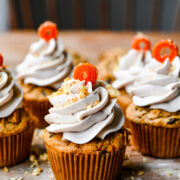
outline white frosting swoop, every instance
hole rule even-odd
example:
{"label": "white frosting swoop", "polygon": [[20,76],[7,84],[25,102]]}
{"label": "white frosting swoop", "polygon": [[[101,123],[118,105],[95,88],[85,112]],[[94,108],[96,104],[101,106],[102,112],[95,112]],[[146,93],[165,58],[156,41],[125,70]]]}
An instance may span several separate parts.
{"label": "white frosting swoop", "polygon": [[17,77],[19,80],[23,79],[25,84],[33,84],[39,86],[51,86],[56,88],[60,85],[64,78],[70,75],[72,71],[72,58],[70,54],[64,52],[64,45],[61,40],[60,38],[56,39],[58,40],[52,39],[48,42],[42,39],[32,44],[30,48],[30,51],[25,58],[25,59],[22,63],[18,65],[16,69],[18,74]]}
{"label": "white frosting swoop", "polygon": [[125,56],[121,57],[119,61],[119,65],[118,69],[114,71],[114,77],[117,79],[113,82],[112,86],[115,88],[119,89],[124,87],[126,90],[126,88],[129,84],[133,84],[136,78],[143,70],[145,65],[149,62],[152,57],[150,51],[142,52],[144,51],[138,51],[134,49],[131,49]]}
{"label": "white frosting swoop", "polygon": [[160,63],[154,59],[150,60],[152,61],[146,65],[143,72],[136,78],[136,80],[135,84],[128,89],[129,92],[134,95],[133,98],[133,102],[138,106],[150,106],[150,108],[157,109],[161,109],[165,110],[169,112],[176,112],[180,110],[180,58],[176,57],[173,61],[174,62],[170,63],[168,58],[163,62],[165,63]]}
{"label": "white frosting swoop", "polygon": [[22,100],[23,94],[23,93],[20,87],[15,82],[13,74],[7,69],[0,67],[0,118],[4,118],[9,116],[20,104]]}
{"label": "white frosting swoop", "polygon": [[[107,84],[102,81],[97,81],[95,87],[92,87],[91,82],[88,82],[86,86],[84,81],[71,79],[62,83],[61,89],[65,87],[63,93],[57,92],[50,96],[49,99],[53,107],[49,110],[49,114],[45,116],[45,120],[51,125],[46,129],[50,132],[55,133],[63,133],[63,139],[65,139],[78,144],[83,144],[91,141],[94,137],[98,137],[104,139],[107,134],[114,132],[120,129],[123,125],[124,121],[124,117],[122,112],[120,108],[116,103],[116,99],[110,99],[106,88]],[[83,95],[86,94],[86,96]]]}

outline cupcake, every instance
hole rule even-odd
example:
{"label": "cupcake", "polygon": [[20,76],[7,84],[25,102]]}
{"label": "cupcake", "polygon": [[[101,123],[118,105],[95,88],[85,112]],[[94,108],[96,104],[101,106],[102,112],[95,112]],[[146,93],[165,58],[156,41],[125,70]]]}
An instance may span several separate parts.
{"label": "cupcake", "polygon": [[[180,89],[180,59],[178,55],[178,50],[176,45],[170,40],[162,40],[155,45],[153,51],[153,59],[144,67],[144,71],[139,76],[134,86],[130,90],[133,95],[132,100],[134,101],[128,107],[126,111],[126,116],[128,120],[133,137],[133,143],[138,150],[142,153],[146,155],[163,158],[172,158],[180,156]],[[166,48],[170,49],[169,50],[169,54],[167,56],[162,49]]]}
{"label": "cupcake", "polygon": [[46,129],[44,135],[44,139],[48,154],[49,159],[56,179],[66,180],[83,179],[95,179],[99,180],[104,179],[115,179],[118,175],[123,161],[128,135],[126,130],[122,128],[124,121],[124,117],[119,105],[116,104],[116,98],[119,93],[104,81],[96,81],[98,72],[96,68],[92,65],[87,63],[83,63],[75,67],[73,78],[65,79],[59,90],[51,95],[49,99],[53,107],[49,110],[49,114],[45,116],[45,120],[50,124]]}
{"label": "cupcake", "polygon": [[[134,38],[132,42],[132,49],[129,50],[127,54],[121,57],[119,57],[119,63],[112,62],[110,65],[108,62],[107,66],[103,67],[100,63],[99,70],[105,75],[101,75],[101,77],[100,78],[110,83],[112,83],[112,86],[120,91],[120,96],[119,96],[117,101],[118,103],[121,107],[124,112],[129,104],[132,102],[131,95],[129,92],[129,88],[135,83],[136,78],[141,72],[144,68],[145,64],[147,64],[151,58],[151,51],[150,53],[151,44],[148,38],[142,34],[137,34]],[[124,124],[127,126],[127,123]]]}
{"label": "cupcake", "polygon": [[19,162],[23,161],[28,156],[30,152],[30,148],[35,127],[35,119],[34,119],[28,115],[21,105],[22,100],[23,96],[23,93],[19,85],[15,83],[14,77],[11,71],[3,65],[3,58],[0,54],[0,167],[16,165]]}
{"label": "cupcake", "polygon": [[24,92],[24,105],[28,111],[30,113],[38,117],[39,121],[37,125],[38,128],[42,128],[47,126],[47,124],[44,120],[44,116],[48,113],[48,110],[51,106],[48,100],[47,96],[49,95],[57,89],[66,77],[71,76],[74,65],[79,64],[77,63],[86,61],[75,53],[71,55],[68,51],[64,49],[64,45],[62,41],[58,36],[58,31],[55,23],[47,21],[40,26],[38,30],[39,36],[40,36],[40,40],[34,43],[30,46],[30,50],[25,59],[22,63],[18,65],[16,69],[17,71],[17,77]]}

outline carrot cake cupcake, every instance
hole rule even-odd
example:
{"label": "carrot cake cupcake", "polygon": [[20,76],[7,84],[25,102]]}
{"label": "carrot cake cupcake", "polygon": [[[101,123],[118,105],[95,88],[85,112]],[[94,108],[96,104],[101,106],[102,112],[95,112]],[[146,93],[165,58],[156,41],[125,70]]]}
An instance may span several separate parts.
{"label": "carrot cake cupcake", "polygon": [[[132,49],[129,50],[127,54],[121,57],[119,57],[119,64],[112,63],[108,63],[107,66],[103,67],[100,63],[99,70],[105,75],[101,75],[100,78],[110,83],[112,83],[112,86],[120,91],[120,96],[119,96],[117,101],[118,103],[121,107],[124,112],[129,104],[131,103],[131,95],[129,91],[129,89],[134,82],[135,82],[136,78],[141,72],[144,68],[145,64],[146,64],[152,59],[150,50],[151,48],[151,44],[148,38],[142,34],[137,34],[134,38],[132,42]],[[124,124],[127,125],[127,123]]]}
{"label": "carrot cake cupcake", "polygon": [[[173,41],[169,40],[162,40],[155,45],[152,53],[154,58],[144,67],[144,71],[138,77],[134,86],[129,89],[131,94],[133,94],[132,101],[133,99],[133,103],[129,105],[126,111],[126,116],[128,120],[133,137],[134,144],[139,151],[144,154],[156,157],[167,158],[180,157],[180,59],[178,55],[178,50],[176,46]],[[169,53],[167,56],[163,50],[167,48],[169,49]]]}
{"label": "carrot cake cupcake", "polygon": [[59,90],[51,95],[49,99],[53,107],[49,110],[49,114],[45,116],[45,120],[50,124],[46,129],[44,135],[44,139],[48,154],[49,159],[56,179],[63,180],[86,179],[96,179],[100,180],[105,179],[115,179],[118,175],[124,156],[128,135],[125,129],[122,128],[124,121],[124,117],[119,105],[116,104],[116,99],[119,92],[103,81],[96,81],[98,72],[96,68],[92,65],[87,63],[83,63],[75,67],[73,78],[66,79]]}
{"label": "carrot cake cupcake", "polygon": [[15,165],[15,164],[24,160],[28,156],[30,152],[30,148],[34,130],[35,128],[35,119],[34,119],[28,115],[21,105],[22,100],[23,96],[23,93],[19,85],[15,83],[14,77],[11,71],[3,65],[3,58],[0,54],[0,167],[9,166]]}
{"label": "carrot cake cupcake", "polygon": [[46,127],[47,123],[44,121],[44,117],[48,112],[48,110],[51,106],[48,100],[47,96],[49,95],[59,87],[62,82],[66,77],[71,76],[73,68],[76,64],[86,61],[75,53],[71,54],[66,50],[64,49],[64,45],[62,41],[58,36],[58,30],[56,26],[53,22],[48,21],[40,25],[38,31],[40,38],[40,40],[34,43],[30,46],[30,50],[25,59],[22,63],[18,65],[16,69],[17,71],[17,77],[24,92],[24,105],[30,113],[38,117],[39,121],[40,122],[36,125],[40,128]]}

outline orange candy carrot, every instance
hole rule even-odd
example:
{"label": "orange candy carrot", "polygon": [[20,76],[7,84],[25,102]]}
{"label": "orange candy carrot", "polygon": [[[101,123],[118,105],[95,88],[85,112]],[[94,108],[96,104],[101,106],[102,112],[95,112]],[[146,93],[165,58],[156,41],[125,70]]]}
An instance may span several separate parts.
{"label": "orange candy carrot", "polygon": [[150,50],[151,48],[151,44],[149,40],[149,39],[144,36],[140,34],[139,34],[135,36],[132,41],[132,48],[138,50]]}
{"label": "orange candy carrot", "polygon": [[49,40],[53,38],[56,39],[58,35],[58,32],[56,24],[50,21],[47,21],[45,22],[39,26],[38,31],[38,33],[41,39],[42,37],[44,40],[48,42]]}
{"label": "orange candy carrot", "polygon": [[82,63],[78,65],[77,65],[74,70],[73,78],[75,79],[79,79],[80,81],[84,81],[83,80],[87,83],[89,80],[92,84],[93,85],[94,85],[96,81],[98,76],[98,72],[97,68],[93,65],[89,63]]}
{"label": "orange candy carrot", "polygon": [[3,66],[3,57],[0,53],[0,67]]}
{"label": "orange candy carrot", "polygon": [[[152,51],[152,54],[154,58],[158,61],[162,63],[164,62],[166,58],[169,58],[169,61],[172,62],[174,58],[178,55],[178,49],[177,45],[172,41],[174,40],[162,40],[158,42],[154,47]],[[167,55],[166,53],[166,49],[169,49],[169,53]]]}

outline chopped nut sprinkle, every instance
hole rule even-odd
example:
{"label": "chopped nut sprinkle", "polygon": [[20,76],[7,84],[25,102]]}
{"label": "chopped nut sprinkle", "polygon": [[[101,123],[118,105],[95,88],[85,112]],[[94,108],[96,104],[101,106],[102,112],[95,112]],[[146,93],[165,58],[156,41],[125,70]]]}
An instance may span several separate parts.
{"label": "chopped nut sprinkle", "polygon": [[34,154],[31,154],[29,158],[30,161],[33,162],[37,159],[36,158]]}
{"label": "chopped nut sprinkle", "polygon": [[39,158],[42,162],[43,161],[48,161],[48,154],[46,153],[42,154],[39,156]]}
{"label": "chopped nut sprinkle", "polygon": [[172,176],[172,172],[168,171],[167,174],[168,176]]}
{"label": "chopped nut sprinkle", "polygon": [[43,170],[41,169],[43,168],[38,167],[34,169],[32,173],[33,176],[37,176],[40,175]]}
{"label": "chopped nut sprinkle", "polygon": [[31,173],[27,171],[26,170],[24,174],[27,176]]}
{"label": "chopped nut sprinkle", "polygon": [[110,98],[116,98],[120,95],[119,91],[111,86],[112,85],[107,85],[106,88],[108,92]]}
{"label": "chopped nut sprinkle", "polygon": [[143,175],[144,173],[144,171],[140,171],[136,174],[139,176]]}
{"label": "chopped nut sprinkle", "polygon": [[7,167],[4,167],[3,170],[4,172],[8,173],[9,171]]}

